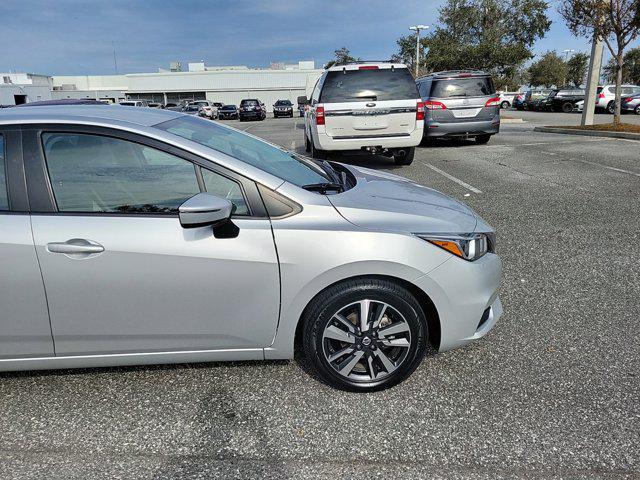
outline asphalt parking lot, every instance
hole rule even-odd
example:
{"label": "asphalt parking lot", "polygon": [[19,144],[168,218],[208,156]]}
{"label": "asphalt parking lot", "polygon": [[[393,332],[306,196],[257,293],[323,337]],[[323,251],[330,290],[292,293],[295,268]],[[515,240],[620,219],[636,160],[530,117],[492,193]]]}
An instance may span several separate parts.
{"label": "asphalt parking lot", "polygon": [[[549,114],[509,112],[510,116],[525,118],[526,123],[506,124],[487,146],[463,141],[418,149],[413,165],[399,168],[383,157],[335,157],[341,161],[400,174],[466,202],[496,228],[504,269],[502,298],[506,314],[487,337],[462,350],[429,356],[407,382],[387,391],[366,395],[335,391],[309,377],[295,362],[229,363],[0,374],[0,478],[150,478],[418,478],[529,479],[638,478],[640,474],[640,200],[640,142],[532,132],[536,124],[551,124]],[[227,123],[303,153],[302,118]],[[580,116],[560,115],[565,120]]]}

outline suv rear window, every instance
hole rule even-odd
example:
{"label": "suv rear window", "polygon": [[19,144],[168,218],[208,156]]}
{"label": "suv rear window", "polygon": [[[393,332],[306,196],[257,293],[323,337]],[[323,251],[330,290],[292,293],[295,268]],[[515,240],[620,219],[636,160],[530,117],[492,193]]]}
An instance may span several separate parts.
{"label": "suv rear window", "polygon": [[257,105],[258,103],[258,101],[256,100],[242,100],[241,102],[241,106],[248,105]]}
{"label": "suv rear window", "polygon": [[412,99],[418,99],[419,95],[413,77],[407,68],[359,70],[330,71],[325,79],[319,101],[323,103],[355,102],[360,101],[378,101]]}
{"label": "suv rear window", "polygon": [[470,78],[434,79],[432,84],[431,97],[438,98],[467,97],[492,95],[496,92],[493,83],[490,77],[474,77]]}

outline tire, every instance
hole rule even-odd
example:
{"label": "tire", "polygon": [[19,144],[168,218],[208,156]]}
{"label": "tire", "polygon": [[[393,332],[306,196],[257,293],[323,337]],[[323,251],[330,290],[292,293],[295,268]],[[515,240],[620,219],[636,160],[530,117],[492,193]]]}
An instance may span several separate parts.
{"label": "tire", "polygon": [[310,141],[308,137],[305,132],[305,150],[307,153],[311,152],[311,146]]}
{"label": "tire", "polygon": [[615,101],[610,101],[608,105],[607,106],[606,111],[610,114],[614,114],[615,112]]}
{"label": "tire", "polygon": [[570,113],[573,111],[574,107],[574,105],[570,102],[566,102],[562,104],[562,112],[566,113]]}
{"label": "tire", "polygon": [[636,115],[640,115],[640,105],[639,105],[635,107],[634,112]]}
{"label": "tire", "polygon": [[[332,387],[348,391],[365,392],[385,389],[397,384],[407,378],[419,365],[425,354],[428,337],[427,323],[421,307],[411,293],[401,286],[386,280],[364,278],[340,283],[328,288],[313,299],[305,310],[302,320],[302,351],[305,362],[311,372]],[[363,311],[368,311],[367,330],[362,330],[360,316]],[[392,341],[385,337],[392,334],[383,332],[392,327],[396,332]],[[390,341],[395,342],[397,346],[389,346]]]}
{"label": "tire", "polygon": [[394,155],[394,161],[396,165],[404,166],[409,165],[413,162],[415,153],[415,147],[411,147],[406,149],[397,149],[400,151],[404,150],[404,154],[400,155],[397,151]]}
{"label": "tire", "polygon": [[506,109],[510,107],[510,103],[509,102],[505,100],[506,101],[503,101],[500,105],[502,109]]}
{"label": "tire", "polygon": [[475,140],[477,144],[487,144],[489,141],[492,135],[486,134],[482,135],[479,135],[475,137]]}
{"label": "tire", "polygon": [[311,158],[318,159],[326,159],[327,155],[326,151],[322,150],[316,148],[312,139],[309,139],[310,148],[309,153],[310,151]]}

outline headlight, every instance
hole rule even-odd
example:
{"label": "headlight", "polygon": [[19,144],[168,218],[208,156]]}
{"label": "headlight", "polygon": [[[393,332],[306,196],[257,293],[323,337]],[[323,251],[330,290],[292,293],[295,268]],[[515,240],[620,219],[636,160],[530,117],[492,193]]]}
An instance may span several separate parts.
{"label": "headlight", "polygon": [[488,252],[495,252],[495,233],[474,233],[472,234],[415,234],[420,238],[429,242],[459,257],[469,261],[473,261],[479,259]]}

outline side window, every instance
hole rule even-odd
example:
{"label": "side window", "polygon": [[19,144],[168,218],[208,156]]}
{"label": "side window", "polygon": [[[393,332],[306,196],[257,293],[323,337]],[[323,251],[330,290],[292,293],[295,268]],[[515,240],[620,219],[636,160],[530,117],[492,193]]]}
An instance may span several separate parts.
{"label": "side window", "polygon": [[317,103],[318,100],[320,95],[320,89],[323,82],[323,80],[326,74],[323,74],[317,81],[312,93],[311,102],[312,104]]}
{"label": "side window", "polygon": [[9,210],[9,206],[7,189],[4,150],[4,139],[2,135],[0,135],[0,210]]}
{"label": "side window", "polygon": [[177,212],[179,205],[200,191],[195,172],[194,165],[190,162],[158,150],[128,141],[99,135],[67,133],[43,133],[42,139],[50,180],[59,212],[150,213],[168,214]]}
{"label": "side window", "polygon": [[249,215],[249,210],[243,195],[240,185],[236,182],[224,176],[203,168],[201,170],[206,191],[217,196],[230,200],[235,207],[234,211],[234,215]]}

